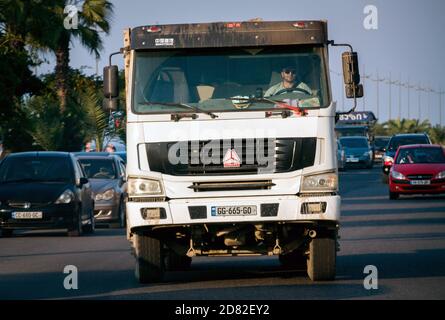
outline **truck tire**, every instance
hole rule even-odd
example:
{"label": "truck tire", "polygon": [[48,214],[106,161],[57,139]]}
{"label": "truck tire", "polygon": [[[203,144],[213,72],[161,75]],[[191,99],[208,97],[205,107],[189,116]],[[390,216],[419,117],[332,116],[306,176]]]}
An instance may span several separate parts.
{"label": "truck tire", "polygon": [[307,263],[307,273],[309,277],[312,281],[321,281],[334,280],[336,271],[336,238],[314,238],[309,245],[309,255]]}
{"label": "truck tire", "polygon": [[283,267],[298,268],[302,268],[302,269],[306,268],[307,264],[307,259],[303,251],[299,250],[295,250],[291,252],[283,255],[279,255],[279,260],[280,262]]}
{"label": "truck tire", "polygon": [[165,268],[164,266],[161,241],[143,234],[134,234],[134,241],[136,260],[136,266],[135,275],[140,283],[149,283],[161,281],[163,277]]}
{"label": "truck tire", "polygon": [[185,255],[180,255],[173,251],[174,250],[169,250],[167,254],[166,255],[165,262],[166,270],[171,271],[184,271],[190,268],[193,259]]}

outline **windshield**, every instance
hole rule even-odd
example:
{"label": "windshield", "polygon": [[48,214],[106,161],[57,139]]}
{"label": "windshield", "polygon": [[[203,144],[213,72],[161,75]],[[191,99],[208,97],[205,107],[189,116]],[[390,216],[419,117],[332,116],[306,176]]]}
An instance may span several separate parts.
{"label": "windshield", "polygon": [[415,137],[405,137],[395,138],[391,139],[388,149],[392,151],[396,151],[397,150],[399,146],[405,145],[418,144],[429,144],[429,142],[426,136],[419,136]]}
{"label": "windshield", "polygon": [[383,148],[386,147],[389,141],[389,138],[375,138],[374,143],[375,146],[379,148]]}
{"label": "windshield", "polygon": [[367,134],[367,129],[364,127],[354,127],[342,128],[337,127],[335,130],[337,134],[337,137],[350,136],[366,136]]}
{"label": "windshield", "polygon": [[31,157],[19,157],[7,158],[0,167],[0,183],[19,182],[67,182],[71,181],[72,177],[70,173],[72,172],[68,158],[54,157]]}
{"label": "windshield", "polygon": [[396,160],[396,164],[416,164],[437,163],[445,163],[445,156],[443,150],[440,148],[409,148],[407,149],[402,149],[400,150]]}
{"label": "windshield", "polygon": [[111,159],[80,159],[79,161],[87,177],[93,179],[116,179],[116,169],[114,163]]}
{"label": "windshield", "polygon": [[341,141],[341,145],[348,148],[368,148],[368,142],[366,139],[362,139],[358,138],[356,139],[342,139]]}
{"label": "windshield", "polygon": [[[273,104],[262,101],[250,102],[242,99],[263,97],[286,102],[296,106],[312,108],[317,107],[326,107],[329,103],[327,84],[327,77],[322,56],[322,47],[273,47],[246,49],[239,48],[231,49],[197,49],[167,50],[156,52],[136,52],[133,105],[133,110],[138,113],[156,113],[191,112],[185,108],[170,104],[181,103],[207,111],[238,111],[273,108]],[[282,90],[282,79],[289,74],[293,85],[292,90]]]}

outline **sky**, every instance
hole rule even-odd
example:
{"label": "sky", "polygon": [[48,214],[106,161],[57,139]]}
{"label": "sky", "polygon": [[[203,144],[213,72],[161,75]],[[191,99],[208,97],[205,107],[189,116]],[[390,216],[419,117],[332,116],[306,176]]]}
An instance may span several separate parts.
{"label": "sky", "polygon": [[[433,124],[445,124],[445,94],[418,91],[415,87],[430,88],[437,92],[445,91],[445,61],[445,0],[275,0],[271,1],[251,0],[226,0],[222,1],[204,0],[110,0],[114,5],[114,13],[110,35],[103,37],[104,47],[98,65],[99,74],[108,62],[108,55],[123,46],[122,31],[126,28],[144,25],[226,21],[244,21],[254,18],[261,18],[266,21],[279,20],[316,20],[323,19],[328,21],[329,39],[339,43],[350,43],[359,54],[360,71],[364,82],[365,98],[359,100],[357,111],[367,110],[373,111],[381,123],[390,118],[397,118],[400,112],[401,117],[423,120],[427,119]],[[349,110],[353,101],[345,98],[341,75],[341,52],[346,49],[330,47],[330,63],[333,99],[337,101],[339,110]],[[88,74],[96,74],[96,59],[75,40],[71,45],[71,66],[78,68],[84,66],[84,72]],[[366,29],[363,24],[369,13],[363,10],[371,4],[377,9],[377,29]],[[49,72],[54,67],[54,57],[47,53],[46,58],[49,62],[38,69],[39,73]],[[123,62],[120,56],[115,56],[112,61],[122,68]],[[401,82],[406,85],[400,89],[396,84],[388,85],[389,78],[393,82]],[[442,117],[440,118],[440,101],[442,106]],[[409,84],[414,87],[409,90],[405,87]],[[381,81],[374,81],[378,76]]]}

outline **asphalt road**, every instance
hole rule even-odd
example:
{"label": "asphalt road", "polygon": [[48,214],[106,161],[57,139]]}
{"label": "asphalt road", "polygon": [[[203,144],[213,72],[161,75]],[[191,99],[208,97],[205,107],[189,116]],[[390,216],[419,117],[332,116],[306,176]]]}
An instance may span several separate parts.
{"label": "asphalt road", "polygon": [[[379,167],[370,170],[352,170],[341,173],[340,180],[342,200],[341,238],[337,266],[337,281],[312,283],[303,271],[282,269],[276,257],[195,258],[190,271],[169,273],[165,282],[151,285],[139,285],[134,277],[134,259],[131,255],[124,230],[98,229],[95,235],[68,239],[63,232],[34,231],[22,232],[12,238],[0,238],[0,299],[64,299],[68,298],[99,299],[275,299],[445,299],[445,197],[436,196],[403,198],[397,201],[388,200],[387,187],[381,183]],[[66,290],[63,285],[66,275],[62,272],[67,265],[75,265],[79,273],[77,290]],[[378,273],[378,289],[364,289],[364,268],[368,265],[376,266]]]}

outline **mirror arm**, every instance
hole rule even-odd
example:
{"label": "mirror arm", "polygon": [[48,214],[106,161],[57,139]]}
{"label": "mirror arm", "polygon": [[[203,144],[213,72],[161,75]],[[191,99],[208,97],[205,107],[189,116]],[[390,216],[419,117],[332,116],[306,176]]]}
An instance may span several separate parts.
{"label": "mirror arm", "polygon": [[120,51],[114,52],[109,55],[109,66],[113,65],[112,64],[112,56],[119,54],[123,54],[124,52],[124,48],[121,48]]}
{"label": "mirror arm", "polygon": [[[340,115],[343,115],[348,114],[355,111],[355,110],[357,106],[357,100],[355,92],[356,88],[356,86],[353,86],[354,98],[354,104],[352,108],[349,111],[345,112],[337,112],[336,115],[336,123],[338,120]],[[327,45],[336,46],[340,46],[347,47],[349,48],[351,53],[353,52],[353,47],[349,44],[337,44],[333,41],[335,40],[328,40],[327,43]]]}

